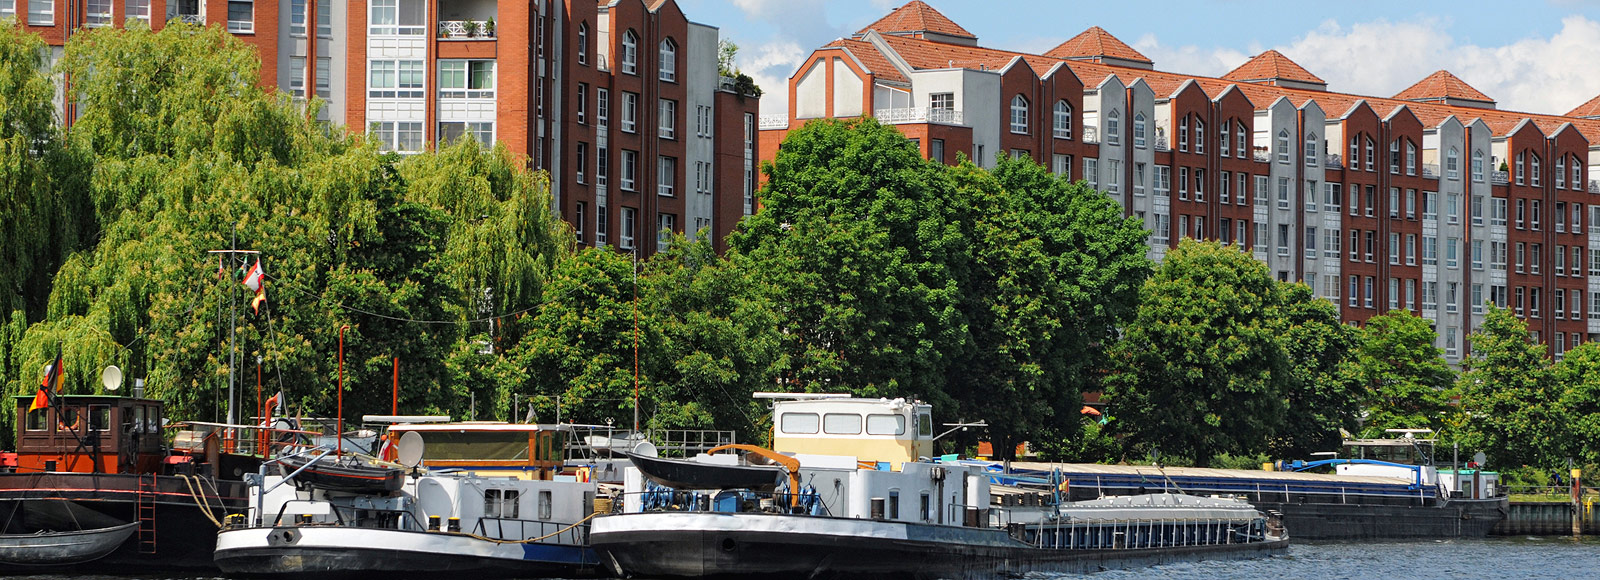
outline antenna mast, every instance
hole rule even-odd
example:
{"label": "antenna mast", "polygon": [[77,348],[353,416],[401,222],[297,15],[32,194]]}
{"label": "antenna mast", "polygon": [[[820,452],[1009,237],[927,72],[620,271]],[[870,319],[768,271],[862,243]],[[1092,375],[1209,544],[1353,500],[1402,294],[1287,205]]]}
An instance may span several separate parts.
{"label": "antenna mast", "polygon": [[[237,290],[231,282],[229,288],[230,306],[229,343],[228,388],[226,423],[231,424],[236,424],[236,416],[234,407],[236,375],[235,377],[237,349],[236,340],[236,324],[237,320],[236,305],[236,296]],[[251,250],[240,250],[235,247],[224,250],[209,250],[208,253],[234,257],[241,256],[259,255],[260,252]],[[234,239],[231,245],[236,246],[236,225]]]}

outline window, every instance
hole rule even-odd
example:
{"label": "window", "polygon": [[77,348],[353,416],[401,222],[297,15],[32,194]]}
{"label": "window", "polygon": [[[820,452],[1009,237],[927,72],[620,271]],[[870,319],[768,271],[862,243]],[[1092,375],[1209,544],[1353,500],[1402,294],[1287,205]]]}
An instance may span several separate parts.
{"label": "window", "polygon": [[1053,170],[1054,174],[1064,179],[1070,179],[1070,169],[1072,165],[1072,156],[1056,154],[1052,156]]}
{"label": "window", "polygon": [[1474,240],[1472,244],[1471,254],[1472,268],[1480,271],[1484,269],[1484,242],[1481,240]]}
{"label": "window", "polygon": [[1305,251],[1307,259],[1315,259],[1317,256],[1317,228],[1309,226],[1305,228]]}
{"label": "window", "polygon": [[1422,302],[1422,309],[1426,311],[1433,310],[1437,310],[1438,293],[1437,281],[1423,281],[1422,286],[1423,295]]}
{"label": "window", "polygon": [[1135,115],[1134,124],[1134,143],[1135,147],[1142,149],[1147,146],[1147,122],[1145,117],[1141,112]]}
{"label": "window", "polygon": [[[1437,192],[1424,192],[1424,199],[1423,216],[1426,221],[1437,221]],[[1408,198],[1414,196],[1415,190],[1407,190]]]}
{"label": "window", "polygon": [[1566,247],[1558,245],[1554,254],[1555,259],[1553,272],[1556,276],[1560,276],[1564,277],[1566,273],[1565,268]]}
{"label": "window", "polygon": [[1389,159],[1389,165],[1390,173],[1397,175],[1400,173],[1400,139],[1391,141]]}
{"label": "window", "polygon": [[1389,235],[1389,243],[1388,248],[1389,250],[1388,263],[1392,265],[1398,265],[1400,261],[1400,234],[1392,231]]}
{"label": "window", "polygon": [[1028,131],[1028,100],[1021,95],[1017,95],[1011,100],[1010,117],[1010,132],[1016,134],[1026,134]]}
{"label": "window", "polygon": [[1364,279],[1364,287],[1363,306],[1371,310],[1374,306],[1374,295],[1375,281],[1373,276],[1366,276]]}
{"label": "window", "polygon": [[[128,18],[143,20],[147,22],[150,20],[150,7],[149,0],[126,0],[125,4],[125,8]],[[14,6],[16,0],[0,0],[0,17],[7,15],[14,15],[14,10],[10,7]]]}
{"label": "window", "polygon": [[369,98],[423,98],[423,62],[419,60],[374,60],[369,63]]}
{"label": "window", "polygon": [[1515,169],[1515,181],[1517,185],[1523,185],[1525,180],[1525,154],[1521,152],[1516,154]]}
{"label": "window", "polygon": [[1480,195],[1475,195],[1471,197],[1470,206],[1471,221],[1473,225],[1484,225],[1484,198]]}
{"label": "window", "polygon": [[305,69],[306,61],[305,57],[297,56],[292,56],[290,59],[288,77],[288,89],[290,94],[296,98],[305,98]]}
{"label": "window", "polygon": [[676,62],[677,48],[674,42],[670,38],[662,40],[659,46],[659,64],[658,79],[662,81],[671,82],[676,82]]}
{"label": "window", "polygon": [[1351,307],[1355,307],[1359,306],[1359,289],[1358,285],[1359,281],[1359,276],[1350,275],[1349,278],[1349,292],[1348,296],[1349,300],[1348,305]]}
{"label": "window", "polygon": [[[1070,139],[1072,128],[1072,108],[1066,100],[1059,100],[1054,107],[1052,117],[1052,129],[1054,138]],[[942,96],[953,101],[953,95],[948,93],[933,94],[934,98]]]}
{"label": "window", "polygon": [[595,183],[598,188],[603,188],[608,184],[609,168],[609,150],[604,147],[597,147],[596,152],[596,172]]}
{"label": "window", "polygon": [[[929,148],[929,159],[939,163],[945,163],[945,141],[942,139],[930,139]],[[709,113],[709,106],[705,108]]]}
{"label": "window", "polygon": [[823,432],[829,434],[842,434],[853,435],[861,433],[862,423],[861,415],[850,413],[828,413],[823,416]]}
{"label": "window", "polygon": [[622,72],[633,75],[637,75],[637,49],[638,39],[636,33],[630,29],[624,32],[622,43],[622,53],[621,58],[622,68]]}
{"label": "window", "polygon": [[1240,219],[1236,222],[1237,230],[1237,243],[1240,248],[1243,248],[1246,244],[1246,240],[1249,228],[1249,224],[1248,220]]}
{"label": "window", "polygon": [[1374,154],[1375,148],[1375,144],[1374,140],[1370,138],[1365,139],[1365,162],[1366,170],[1370,172],[1375,171]]}
{"label": "window", "polygon": [[1290,231],[1288,224],[1278,224],[1278,233],[1277,254],[1280,256],[1289,256]]}
{"label": "window", "polygon": [[1339,230],[1332,228],[1328,228],[1325,233],[1325,246],[1323,250],[1323,256],[1329,258],[1337,258],[1341,250],[1341,244],[1342,240]]}
{"label": "window", "polygon": [[[586,182],[585,178],[587,165],[588,153],[588,143],[582,142],[577,142],[576,149],[575,178],[577,182],[581,184]],[[440,132],[443,133],[443,128]]]}
{"label": "window", "polygon": [[1204,122],[1196,118],[1194,125],[1194,139],[1193,143],[1194,147],[1194,152],[1197,154],[1204,154]]}
{"label": "window", "polygon": [[333,29],[332,6],[334,2],[326,1],[318,2],[317,11],[317,33],[319,37],[331,38]]}
{"label": "window", "polygon": [[577,33],[577,60],[580,65],[588,65],[588,34],[589,30],[586,22],[580,22]]}
{"label": "window", "polygon": [[1256,205],[1265,207],[1268,203],[1268,176],[1262,175],[1260,176],[1255,176],[1255,186],[1254,193],[1256,200]]}
{"label": "window", "polygon": [[1364,232],[1365,246],[1364,258],[1367,263],[1373,263],[1374,261],[1376,238],[1375,240],[1376,232],[1372,230],[1368,230]]}
{"label": "window", "polygon": [[1113,194],[1120,193],[1120,177],[1122,173],[1120,169],[1120,160],[1116,159],[1108,159],[1108,174],[1107,174],[1105,191]]}
{"label": "window", "polygon": [[1277,143],[1277,156],[1279,164],[1289,164],[1289,134],[1285,128],[1279,132]]}
{"label": "window", "polygon": [[1542,213],[1542,200],[1535,199],[1530,202],[1531,206],[1530,211],[1530,228],[1535,231],[1540,230],[1540,225]]}
{"label": "window", "polygon": [[[1447,223],[1452,224],[1459,224],[1459,194],[1455,193],[1448,193],[1446,200],[1446,211]],[[1430,191],[1429,197],[1436,195]]]}
{"label": "window", "polygon": [[[439,98],[444,98],[495,99],[495,60],[439,60],[438,64]],[[584,117],[586,85],[580,85],[579,108],[580,123]]]}
{"label": "window", "polygon": [[[587,104],[588,100],[587,93],[588,88],[587,84],[579,83],[576,98],[576,113],[578,124],[587,124]],[[444,63],[441,61],[441,70],[440,75],[443,76]]]}
{"label": "window", "polygon": [[84,16],[85,26],[92,27],[102,27],[110,25],[112,20],[112,0],[86,0],[85,5],[85,14]]}
{"label": "window", "polygon": [[1179,167],[1179,175],[1178,196],[1180,200],[1189,200],[1189,174],[1190,168],[1186,167]]}
{"label": "window", "polygon": [[1394,310],[1399,308],[1400,288],[1400,279],[1396,278],[1389,278],[1388,299],[1388,309]]}
{"label": "window", "polygon": [[629,150],[622,150],[621,185],[621,189],[628,191],[634,191],[636,186],[637,156],[638,152]]}
{"label": "window", "polygon": [[1083,178],[1092,188],[1099,189],[1098,172],[1098,159],[1090,158],[1084,158],[1084,173]]}
{"label": "window", "polygon": [[658,158],[657,182],[658,190],[658,195],[669,197],[674,196],[674,191],[676,164],[676,158],[663,156]]}
{"label": "window", "polygon": [[1566,184],[1565,157],[1558,157],[1556,161],[1555,170],[1555,187],[1558,189],[1565,189]]}
{"label": "window", "polygon": [[580,244],[584,243],[584,228],[586,224],[586,202],[581,201],[576,203],[573,226],[576,239]]}
{"label": "window", "polygon": [[[1391,187],[1389,190],[1389,196],[1388,201],[1389,209],[1388,214],[1391,219],[1399,218],[1400,206],[1400,192],[1399,188]],[[1416,217],[1414,200],[1409,198],[1406,201],[1408,206],[1407,210],[1407,214],[1410,219],[1414,220]]]}
{"label": "window", "polygon": [[1406,169],[1407,175],[1413,176],[1417,174],[1416,153],[1416,145],[1408,140],[1406,143]]}
{"label": "window", "polygon": [[1260,253],[1265,254],[1267,250],[1267,224],[1258,222],[1255,226],[1254,251]]}
{"label": "window", "polygon": [[1219,152],[1222,157],[1226,157],[1230,156],[1230,123],[1224,122],[1221,126],[1219,133]]}
{"label": "window", "polygon": [[291,36],[305,36],[307,32],[308,5],[306,0],[291,0],[290,5],[290,21],[289,32]]}
{"label": "window", "polygon": [[1350,235],[1349,260],[1352,262],[1359,262],[1359,255],[1360,231],[1355,229],[1349,230]]}
{"label": "window", "polygon": [[1305,138],[1304,153],[1306,167],[1314,167],[1318,165],[1317,156],[1317,136],[1313,133],[1308,133]]}
{"label": "window", "polygon": [[602,88],[596,88],[596,117],[597,121],[600,125],[604,125],[608,122],[610,108],[609,93],[608,89]]}
{"label": "window", "polygon": [[1281,176],[1278,180],[1278,188],[1277,205],[1278,209],[1290,209],[1290,197],[1289,178]]}
{"label": "window", "polygon": [[866,420],[866,430],[868,435],[878,435],[897,436],[904,435],[906,431],[906,424],[905,417],[901,415],[875,414],[868,414]]}
{"label": "window", "polygon": [[1437,265],[1437,237],[1424,235],[1422,238],[1422,264],[1425,266]]}
{"label": "window", "polygon": [[630,250],[634,249],[637,210],[634,208],[624,207],[621,211],[621,225],[622,229],[619,247],[626,250]]}
{"label": "window", "polygon": [[1353,183],[1349,191],[1349,202],[1348,207],[1350,216],[1356,216],[1359,214],[1360,204],[1360,186]]}
{"label": "window", "polygon": [[227,27],[229,32],[253,32],[253,10],[254,4],[252,0],[230,0],[227,5],[228,19]]}
{"label": "window", "polygon": [[676,114],[677,102],[669,99],[660,99],[659,104],[658,137],[665,139],[675,139]]}
{"label": "window", "polygon": [[1241,172],[1237,174],[1237,188],[1236,205],[1242,206],[1247,204],[1247,184],[1250,176],[1247,173]]}
{"label": "window", "polygon": [[1532,186],[1540,186],[1540,179],[1541,175],[1540,168],[1540,158],[1536,155],[1532,155],[1530,162],[1530,181]]}
{"label": "window", "polygon": [[1459,238],[1451,237],[1446,239],[1446,250],[1445,254],[1446,260],[1446,267],[1453,269],[1458,267],[1458,254]]}
{"label": "window", "polygon": [[1364,185],[1365,200],[1364,215],[1367,217],[1374,217],[1375,213],[1376,197],[1376,188],[1372,185]]}
{"label": "window", "polygon": [[1165,214],[1157,214],[1155,217],[1152,232],[1152,238],[1158,243],[1162,245],[1167,245],[1170,239],[1170,217]]}
{"label": "window", "polygon": [[1135,196],[1141,196],[1145,195],[1145,188],[1146,164],[1138,161],[1135,165],[1134,179],[1135,177],[1134,190]]}
{"label": "window", "polygon": [[332,57],[317,57],[317,67],[314,75],[315,83],[315,95],[325,100],[331,98],[331,81]]}
{"label": "window", "polygon": [[412,152],[421,151],[423,143],[422,138],[422,122],[373,122],[369,124],[369,132],[378,142],[383,151]]}
{"label": "window", "polygon": [[1455,147],[1451,147],[1447,152],[1446,161],[1446,177],[1451,180],[1455,180],[1459,178],[1459,155],[1458,151]]}
{"label": "window", "polygon": [[1483,284],[1472,284],[1470,291],[1470,296],[1471,304],[1470,309],[1473,314],[1482,314],[1484,311],[1484,305]]}
{"label": "window", "polygon": [[1516,242],[1515,267],[1515,271],[1518,273],[1525,273],[1526,253],[1526,242]]}
{"label": "window", "polygon": [[423,20],[425,0],[372,0],[370,7],[370,17],[369,34],[375,36],[422,36],[424,33]]}
{"label": "window", "polygon": [[638,101],[638,94],[630,92],[623,92],[622,114],[621,127],[623,131],[631,133],[636,132],[637,111]]}
{"label": "window", "polygon": [[1507,222],[1507,200],[1503,198],[1494,198],[1492,201],[1492,210],[1490,222],[1491,225],[1504,226]]}
{"label": "window", "polygon": [[667,214],[663,213],[658,215],[657,233],[657,251],[666,251],[671,243],[672,238],[676,231],[676,216],[672,214]]}
{"label": "window", "polygon": [[1230,190],[1231,174],[1227,171],[1222,171],[1219,180],[1219,203],[1223,205],[1228,205],[1231,201],[1231,194]]}
{"label": "window", "polygon": [[1417,264],[1418,251],[1417,248],[1417,234],[1406,234],[1406,264],[1412,266]]}
{"label": "window", "polygon": [[1187,116],[1180,120],[1179,129],[1178,150],[1184,152],[1188,151],[1189,136],[1188,119]]}
{"label": "window", "polygon": [[[946,92],[944,93],[934,93],[930,94],[930,109],[937,111],[954,111],[954,102],[953,93]],[[1069,114],[1068,121],[1068,126],[1070,129],[1070,107],[1067,109]],[[1065,100],[1058,104],[1058,108],[1065,104]]]}
{"label": "window", "polygon": [[1480,150],[1474,150],[1471,163],[1472,181],[1480,183],[1484,181],[1484,153]]}
{"label": "window", "polygon": [[1576,277],[1582,275],[1582,256],[1583,248],[1575,246],[1571,248],[1571,260],[1569,263],[1569,275]]}
{"label": "window", "polygon": [[[697,106],[697,115],[696,134],[701,137],[708,138],[712,137],[712,107],[708,105]],[[942,148],[943,140],[939,139],[933,139],[932,141],[938,143],[941,147],[940,152],[942,153]],[[937,159],[942,161],[942,154]]]}
{"label": "window", "polygon": [[[604,246],[607,242],[609,216],[606,206],[602,205],[598,205],[596,209],[596,229],[595,242],[597,246]],[[598,150],[603,154],[606,150],[602,148]]]}
{"label": "window", "polygon": [[1246,128],[1242,122],[1236,125],[1235,141],[1236,151],[1236,156],[1241,159],[1245,158],[1245,152],[1247,143],[1245,138]]}

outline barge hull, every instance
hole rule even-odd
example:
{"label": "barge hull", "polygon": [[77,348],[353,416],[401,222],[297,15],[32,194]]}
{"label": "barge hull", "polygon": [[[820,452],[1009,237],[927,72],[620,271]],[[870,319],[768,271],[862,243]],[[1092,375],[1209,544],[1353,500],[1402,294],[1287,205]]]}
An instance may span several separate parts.
{"label": "barge hull", "polygon": [[1255,502],[1257,509],[1277,511],[1282,514],[1284,523],[1297,540],[1348,540],[1446,538],[1484,538],[1507,516],[1509,502],[1504,498],[1489,500],[1451,500],[1441,505],[1385,505],[1363,504]]}

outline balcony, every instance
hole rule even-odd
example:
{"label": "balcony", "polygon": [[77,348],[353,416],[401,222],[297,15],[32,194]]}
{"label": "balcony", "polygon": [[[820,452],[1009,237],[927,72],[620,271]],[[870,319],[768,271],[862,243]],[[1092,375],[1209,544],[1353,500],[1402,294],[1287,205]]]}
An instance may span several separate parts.
{"label": "balcony", "polygon": [[197,0],[176,0],[167,4],[167,23],[180,22],[200,26],[205,26],[204,5]]}
{"label": "balcony", "polygon": [[1589,180],[1587,186],[1587,191],[1590,193],[1600,193],[1600,180]]}
{"label": "balcony", "polygon": [[438,26],[438,35],[440,39],[454,40],[491,39],[495,37],[495,28],[492,19],[483,21],[465,20],[439,21]]}
{"label": "balcony", "polygon": [[1092,126],[1085,126],[1082,130],[1082,142],[1090,144],[1099,143],[1100,141],[1098,131],[1098,127]]}
{"label": "balcony", "polygon": [[1253,148],[1252,154],[1254,161],[1264,163],[1271,163],[1271,153],[1264,147]]}
{"label": "balcony", "polygon": [[1158,132],[1154,140],[1154,146],[1157,151],[1170,151],[1170,147],[1166,136],[1164,132]]}
{"label": "balcony", "polygon": [[1494,171],[1491,175],[1491,183],[1494,185],[1509,185],[1509,173],[1505,171]]}
{"label": "balcony", "polygon": [[[756,86],[748,76],[741,75],[741,77],[734,77],[720,76],[717,88],[718,92],[725,92],[746,97],[760,97],[761,93],[760,88]],[[740,83],[742,77],[747,84],[741,91]]]}
{"label": "balcony", "polygon": [[1324,164],[1325,168],[1336,169],[1343,168],[1342,160],[1340,154],[1325,154]]}
{"label": "balcony", "polygon": [[1423,164],[1423,177],[1430,179],[1438,179],[1439,175],[1439,166],[1436,164]]}
{"label": "balcony", "polygon": [[760,130],[776,130],[787,129],[789,125],[789,119],[787,114],[767,114],[758,116],[758,126]]}
{"label": "balcony", "polygon": [[952,125],[964,125],[963,112],[949,109],[922,107],[875,109],[872,115],[884,124],[934,123]]}

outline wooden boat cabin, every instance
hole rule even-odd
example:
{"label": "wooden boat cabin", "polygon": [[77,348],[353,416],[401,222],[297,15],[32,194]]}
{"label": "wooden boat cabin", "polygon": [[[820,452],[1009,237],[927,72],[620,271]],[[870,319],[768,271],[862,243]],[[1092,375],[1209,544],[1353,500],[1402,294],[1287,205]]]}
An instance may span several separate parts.
{"label": "wooden boat cabin", "polygon": [[57,397],[59,405],[29,412],[34,396],[16,396],[17,438],[17,472],[152,473],[161,471],[166,452],[161,431],[163,403],[158,400],[106,395],[62,395]]}
{"label": "wooden boat cabin", "polygon": [[919,401],[900,399],[861,399],[848,397],[779,393],[757,393],[758,398],[781,399],[773,402],[774,423],[773,450],[783,453],[846,456],[855,456],[859,461],[887,463],[891,469],[898,470],[901,464],[932,456],[934,436],[930,405]]}

